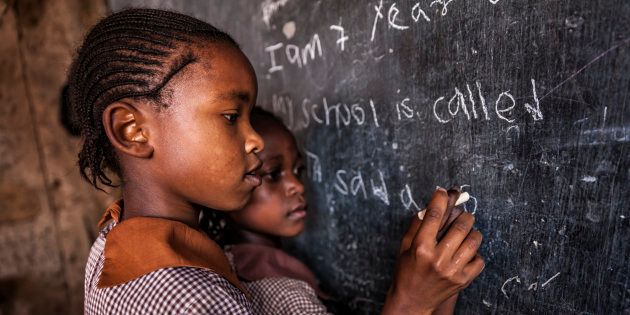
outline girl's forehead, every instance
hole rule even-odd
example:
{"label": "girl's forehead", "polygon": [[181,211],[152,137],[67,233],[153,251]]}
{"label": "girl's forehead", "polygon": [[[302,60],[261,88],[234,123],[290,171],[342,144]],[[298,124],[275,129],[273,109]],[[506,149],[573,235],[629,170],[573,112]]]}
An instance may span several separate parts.
{"label": "girl's forehead", "polygon": [[205,67],[214,68],[215,64],[218,62],[226,63],[226,66],[238,67],[253,73],[253,68],[250,63],[249,60],[239,48],[231,44],[217,42],[219,43],[204,43],[196,45],[192,48],[194,54],[197,58],[197,62]]}
{"label": "girl's forehead", "polygon": [[296,141],[292,134],[285,128],[277,122],[269,122],[273,119],[268,119],[269,124],[259,131],[257,130],[260,134],[265,142],[265,149],[261,152],[261,156],[271,157],[286,154],[290,155],[291,158],[299,158],[299,154]]}
{"label": "girl's forehead", "polygon": [[170,85],[175,102],[187,102],[199,97],[220,101],[234,101],[239,103],[251,105],[255,102],[257,91],[256,77],[248,60],[239,49],[227,44],[216,44],[195,49],[192,53],[194,61],[182,71],[174,76]]}

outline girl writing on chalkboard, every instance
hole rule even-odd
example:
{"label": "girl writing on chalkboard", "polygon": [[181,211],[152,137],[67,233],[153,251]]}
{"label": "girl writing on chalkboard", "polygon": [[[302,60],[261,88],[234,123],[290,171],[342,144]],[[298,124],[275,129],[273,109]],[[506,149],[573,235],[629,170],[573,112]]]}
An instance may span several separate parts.
{"label": "girl writing on chalkboard", "polygon": [[[252,314],[258,312],[252,296],[256,291],[247,289],[232,271],[227,259],[218,245],[199,230],[199,213],[211,209],[228,212],[243,208],[262,179],[256,173],[261,164],[257,156],[265,145],[250,125],[249,116],[257,95],[257,82],[252,66],[231,37],[206,23],[188,16],[162,10],[132,9],[110,15],[91,29],[74,59],[69,76],[69,100],[84,141],[79,157],[80,172],[98,189],[99,184],[114,185],[113,174],[121,178],[122,199],[107,209],[101,222],[103,227],[90,252],[85,275],[85,314]],[[471,230],[472,217],[460,216],[461,229],[451,229],[442,242],[435,244],[435,238],[448,204],[447,191],[437,190],[424,221],[414,220],[404,240],[394,281],[385,305],[384,314],[427,313],[475,278],[483,266],[483,261],[475,256],[480,237]]]}
{"label": "girl writing on chalkboard", "polygon": [[[305,191],[301,178],[304,168],[304,162],[298,150],[295,138],[276,116],[256,106],[251,115],[251,122],[256,132],[260,134],[265,143],[265,148],[259,155],[263,166],[257,171],[263,180],[261,185],[255,189],[248,204],[241,210],[229,212],[227,229],[223,233],[223,242],[227,244],[226,251],[233,262],[239,278],[253,283],[276,282],[280,278],[290,278],[296,281],[286,280],[282,289],[285,297],[290,295],[286,292],[291,291],[293,297],[302,296],[304,303],[284,303],[279,298],[262,300],[260,304],[264,307],[265,312],[271,314],[284,313],[311,313],[324,312],[324,308],[315,296],[321,298],[329,308],[338,312],[341,305],[330,300],[328,295],[322,292],[315,276],[307,266],[281,249],[281,238],[293,237],[304,231],[307,212],[307,203],[304,195]],[[457,296],[455,295],[447,301],[441,304],[435,313],[448,314],[453,312]],[[462,211],[455,207],[444,226],[448,226]],[[456,199],[460,195],[457,188],[449,191],[450,198]],[[216,218],[212,224],[215,234],[221,225]]]}

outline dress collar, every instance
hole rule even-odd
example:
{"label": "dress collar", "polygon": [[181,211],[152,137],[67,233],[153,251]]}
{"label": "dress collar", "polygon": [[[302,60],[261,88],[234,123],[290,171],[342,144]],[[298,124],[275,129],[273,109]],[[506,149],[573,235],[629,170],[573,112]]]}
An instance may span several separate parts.
{"label": "dress collar", "polygon": [[102,288],[120,285],[157,270],[172,267],[189,267],[207,269],[223,277],[249,297],[247,290],[243,287],[221,248],[204,233],[181,222],[161,218],[147,217],[135,217],[121,221],[121,216],[123,209],[122,199],[108,207],[99,223],[102,227],[108,221],[114,221],[114,226],[106,237],[104,252],[105,260],[101,275],[97,287]]}

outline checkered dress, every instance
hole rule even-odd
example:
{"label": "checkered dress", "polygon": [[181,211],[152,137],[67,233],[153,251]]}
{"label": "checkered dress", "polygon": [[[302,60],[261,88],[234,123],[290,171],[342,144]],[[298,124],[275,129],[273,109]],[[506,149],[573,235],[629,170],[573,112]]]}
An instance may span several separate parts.
{"label": "checkered dress", "polygon": [[288,315],[295,314],[319,314],[317,315],[329,314],[325,306],[321,303],[312,287],[306,282],[289,278],[265,278],[265,279],[244,283],[252,296],[252,301],[260,314]]}
{"label": "checkered dress", "polygon": [[313,289],[304,282],[286,278],[269,278],[244,284],[252,294],[252,301],[248,300],[244,294],[226,280],[217,274],[204,269],[188,267],[175,267],[160,269],[123,284],[105,288],[97,288],[97,284],[103,268],[106,236],[116,224],[112,220],[100,233],[91,250],[86,268],[85,283],[85,299],[84,312],[89,315],[96,314],[280,314],[327,314],[325,308],[319,301]]}

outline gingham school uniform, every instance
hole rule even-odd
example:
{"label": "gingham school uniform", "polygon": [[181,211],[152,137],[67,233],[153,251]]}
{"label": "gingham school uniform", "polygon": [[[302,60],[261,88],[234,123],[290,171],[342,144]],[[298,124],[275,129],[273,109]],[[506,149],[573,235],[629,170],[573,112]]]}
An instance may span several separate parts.
{"label": "gingham school uniform", "polygon": [[85,282],[85,314],[235,314],[254,314],[252,304],[241,291],[217,274],[208,270],[190,267],[175,267],[160,269],[126,283],[111,287],[103,288],[96,288],[104,265],[104,249],[107,235],[117,223],[111,222],[102,231],[92,247],[87,264]]}
{"label": "gingham school uniform", "polygon": [[[175,221],[155,218],[135,218],[119,222],[122,206],[120,202],[108,207],[102,221],[110,220],[101,231],[90,252],[86,268],[84,313],[89,315],[96,314],[319,314],[325,314],[313,290],[304,282],[283,278],[271,278],[242,284],[222,253],[217,254],[213,246],[210,251],[212,255],[199,251],[216,244],[208,238],[204,240],[196,233],[202,233]],[[168,233],[158,237],[158,242],[151,238],[165,227]],[[164,237],[164,242],[160,242],[160,237]]]}
{"label": "gingham school uniform", "polygon": [[296,258],[279,249],[259,244],[237,244],[226,247],[226,254],[239,277],[243,281],[250,291],[255,304],[266,314],[329,314],[318,297],[331,298],[319,290],[316,277],[303,263]]}
{"label": "gingham school uniform", "polygon": [[308,314],[319,315],[330,314],[321,302],[312,287],[304,281],[283,277],[275,277],[273,278],[265,278],[260,280],[244,283],[251,295],[253,303],[257,312],[261,314],[287,315],[300,314]]}

